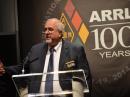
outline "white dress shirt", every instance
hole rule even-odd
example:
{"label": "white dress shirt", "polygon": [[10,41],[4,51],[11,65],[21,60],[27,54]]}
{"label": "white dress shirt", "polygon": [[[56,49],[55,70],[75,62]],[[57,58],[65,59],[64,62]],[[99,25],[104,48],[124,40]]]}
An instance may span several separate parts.
{"label": "white dress shirt", "polygon": [[[62,41],[58,43],[54,48],[55,50],[53,54],[54,58],[53,56],[54,59],[53,60],[54,64],[53,62],[54,67],[53,65],[54,69],[54,73],[55,72],[59,71],[59,64],[60,56],[62,45]],[[54,82],[53,80],[53,93],[57,91],[58,93],[58,91],[62,91],[62,90],[59,83],[59,78],[58,73],[55,73],[54,77],[53,78]],[[48,48],[47,54],[45,59],[45,63],[43,73],[46,73],[48,69],[48,65],[50,54],[50,52]],[[47,75],[43,74],[42,81],[40,89],[40,93],[44,93],[45,85],[46,76]]]}

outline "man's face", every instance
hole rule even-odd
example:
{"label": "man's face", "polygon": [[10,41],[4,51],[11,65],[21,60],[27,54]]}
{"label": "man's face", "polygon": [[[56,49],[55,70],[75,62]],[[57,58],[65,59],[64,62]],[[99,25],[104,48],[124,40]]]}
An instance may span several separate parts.
{"label": "man's face", "polygon": [[56,21],[52,20],[50,20],[46,22],[44,29],[44,37],[46,44],[47,42],[49,46],[53,46],[57,45],[60,40],[61,33],[60,33],[56,27]]}

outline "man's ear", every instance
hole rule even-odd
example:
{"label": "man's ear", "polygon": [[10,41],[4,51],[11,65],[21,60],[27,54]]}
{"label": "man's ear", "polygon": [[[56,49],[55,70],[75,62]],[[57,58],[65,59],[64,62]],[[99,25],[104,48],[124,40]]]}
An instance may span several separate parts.
{"label": "man's ear", "polygon": [[62,37],[63,35],[62,31],[61,33],[60,31],[59,37]]}
{"label": "man's ear", "polygon": [[59,34],[59,37],[61,37],[61,34]]}

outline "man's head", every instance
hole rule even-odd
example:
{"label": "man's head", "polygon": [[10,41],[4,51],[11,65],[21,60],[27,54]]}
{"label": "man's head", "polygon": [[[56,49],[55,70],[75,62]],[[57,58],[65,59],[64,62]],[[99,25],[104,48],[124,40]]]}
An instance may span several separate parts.
{"label": "man's head", "polygon": [[47,42],[49,46],[54,46],[58,44],[58,43],[62,38],[64,30],[64,26],[61,22],[61,21],[56,18],[50,18],[52,19],[48,19],[45,24],[44,29],[44,37],[46,44]]}

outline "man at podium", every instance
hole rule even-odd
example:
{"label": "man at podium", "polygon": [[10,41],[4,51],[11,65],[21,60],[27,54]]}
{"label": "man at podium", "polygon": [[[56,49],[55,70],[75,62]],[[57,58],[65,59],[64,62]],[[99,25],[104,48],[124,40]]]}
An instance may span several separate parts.
{"label": "man at podium", "polygon": [[[0,65],[0,75],[4,75],[2,74],[7,73],[10,75],[24,73],[33,73],[52,72],[61,71],[74,70],[83,69],[85,72],[86,79],[88,83],[90,91],[91,91],[91,78],[89,66],[83,46],[74,44],[69,42],[69,41],[63,39],[64,25],[56,18],[52,18],[47,20],[43,28],[43,33],[44,41],[41,43],[34,45],[31,49],[26,57],[24,63],[16,66],[4,67],[2,63]],[[54,89],[64,90],[69,88],[70,85],[65,84],[61,82],[58,82],[60,83],[55,86],[57,87],[53,87],[52,91],[54,91]],[[44,87],[43,89],[42,84],[40,84],[38,90],[34,90],[37,89],[34,87],[30,88],[30,91],[39,91],[43,90],[44,91],[48,91],[46,88],[46,85],[44,83]],[[51,79],[56,78],[60,80],[60,79],[62,77],[58,76],[53,77],[49,76]],[[49,79],[46,77],[47,78],[43,78],[40,79]],[[47,86],[47,87],[51,87],[49,86]],[[36,86],[35,84],[34,86]]]}

